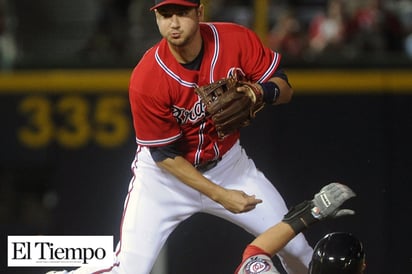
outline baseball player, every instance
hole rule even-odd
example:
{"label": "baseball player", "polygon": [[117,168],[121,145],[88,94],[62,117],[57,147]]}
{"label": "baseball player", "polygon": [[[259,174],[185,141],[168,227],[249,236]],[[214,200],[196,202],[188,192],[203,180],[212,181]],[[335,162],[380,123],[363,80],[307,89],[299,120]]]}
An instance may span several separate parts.
{"label": "baseball player", "polygon": [[[132,164],[133,176],[124,205],[120,240],[117,246],[115,263],[109,269],[92,271],[79,268],[72,273],[149,273],[161,249],[168,237],[180,223],[199,211],[220,217],[237,225],[256,236],[281,220],[287,211],[285,202],[272,183],[257,169],[240,144],[238,130],[222,138],[218,134],[212,119],[206,117],[204,104],[193,89],[233,75],[241,75],[261,91],[265,104],[274,105],[288,103],[291,98],[293,91],[281,66],[281,55],[264,46],[254,32],[242,26],[231,23],[203,23],[204,7],[199,0],[156,0],[152,8],[162,40],[146,52],[131,74],[129,93],[137,144],[136,156]],[[286,270],[292,274],[306,274],[313,250],[302,234],[299,234],[278,253]]]}
{"label": "baseball player", "polygon": [[[312,201],[305,201],[294,207],[285,215],[282,221],[268,229],[249,244],[244,251],[242,262],[238,267],[234,274],[279,274],[278,270],[274,266],[271,258],[298,234],[313,224],[321,220],[340,217],[347,215],[353,215],[355,211],[348,209],[341,209],[340,206],[349,199],[356,195],[348,186],[338,183],[330,183],[322,188],[320,192],[316,194]],[[315,248],[310,266],[309,274],[328,274],[332,273],[351,274],[362,274],[365,267],[364,260],[364,254],[362,246],[350,233],[339,233],[335,232],[328,235],[318,242]]]}

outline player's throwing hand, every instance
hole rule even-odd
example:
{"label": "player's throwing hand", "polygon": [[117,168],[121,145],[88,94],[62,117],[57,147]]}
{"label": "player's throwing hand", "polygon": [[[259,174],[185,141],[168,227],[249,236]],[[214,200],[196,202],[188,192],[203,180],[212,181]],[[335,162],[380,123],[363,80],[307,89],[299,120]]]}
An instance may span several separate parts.
{"label": "player's throwing hand", "polygon": [[262,200],[255,197],[255,195],[249,195],[242,191],[237,190],[225,189],[223,193],[216,200],[216,202],[220,203],[223,207],[233,213],[242,213],[247,212],[254,209],[259,203],[262,203]]}

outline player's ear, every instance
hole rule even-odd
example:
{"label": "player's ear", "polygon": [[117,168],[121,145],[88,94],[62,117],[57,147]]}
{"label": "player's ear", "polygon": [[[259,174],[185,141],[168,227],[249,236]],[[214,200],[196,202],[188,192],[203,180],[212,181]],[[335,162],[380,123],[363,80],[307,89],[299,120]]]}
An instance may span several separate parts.
{"label": "player's ear", "polygon": [[204,5],[202,4],[201,3],[197,9],[197,14],[199,21],[204,21]]}
{"label": "player's ear", "polygon": [[159,19],[161,15],[160,14],[157,10],[157,9],[154,10],[156,22],[158,23]]}

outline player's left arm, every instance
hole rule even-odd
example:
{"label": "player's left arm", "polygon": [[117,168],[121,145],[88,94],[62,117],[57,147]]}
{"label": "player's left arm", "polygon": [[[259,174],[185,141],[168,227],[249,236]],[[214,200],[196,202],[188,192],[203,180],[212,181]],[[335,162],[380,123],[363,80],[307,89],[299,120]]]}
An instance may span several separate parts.
{"label": "player's left arm", "polygon": [[[287,81],[279,77],[272,77],[266,83],[270,82],[275,84],[277,86],[272,86],[271,88],[269,83],[268,87],[270,89],[279,89],[276,91],[277,90],[272,91],[263,89],[264,97],[268,98],[264,101],[268,104],[276,105],[289,103],[291,101],[293,94],[293,89]],[[264,87],[265,84],[260,84]],[[269,93],[270,94],[265,94],[265,93]],[[278,94],[275,93],[277,92]]]}
{"label": "player's left arm", "polygon": [[[256,87],[254,89],[262,94],[261,98],[262,98],[264,103],[270,105],[276,105],[285,104],[290,102],[292,98],[294,90],[293,89],[286,78],[278,76],[277,73],[266,82],[260,83],[253,83],[252,85]],[[247,92],[248,88],[244,86],[240,86],[242,87],[238,87],[238,91]]]}
{"label": "player's left arm", "polygon": [[291,240],[296,236],[295,232],[290,225],[284,222],[280,222],[275,225],[271,227],[252,241],[249,246],[257,247],[266,253],[273,257],[279,251]]}
{"label": "player's left arm", "polygon": [[245,34],[247,38],[245,38],[242,44],[242,55],[246,57],[241,59],[243,60],[242,66],[246,74],[246,78],[253,82],[263,94],[263,99],[266,105],[277,105],[289,103],[291,101],[293,94],[293,89],[290,83],[287,75],[282,66],[281,62],[282,58],[281,54],[276,52],[262,44],[262,43],[258,36],[252,31],[245,29]]}

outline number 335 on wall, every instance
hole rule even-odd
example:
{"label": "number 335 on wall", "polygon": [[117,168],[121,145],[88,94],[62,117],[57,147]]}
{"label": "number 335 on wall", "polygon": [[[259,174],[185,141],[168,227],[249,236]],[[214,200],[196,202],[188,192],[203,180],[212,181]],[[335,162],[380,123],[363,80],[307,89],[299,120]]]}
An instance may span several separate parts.
{"label": "number 335 on wall", "polygon": [[119,146],[123,144],[130,138],[131,130],[131,120],[129,112],[129,104],[126,96],[117,96],[102,96],[94,100],[79,96],[64,96],[54,100],[45,96],[31,96],[23,98],[20,102],[18,108],[19,113],[24,119],[24,123],[17,129],[17,136],[21,144],[29,148],[37,149],[46,147],[54,142],[63,147],[70,148],[80,148],[86,146],[92,142],[100,146],[109,148]]}

